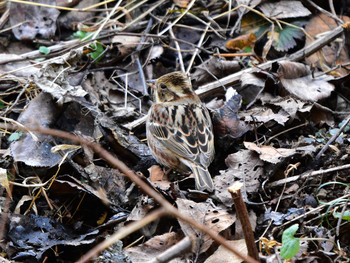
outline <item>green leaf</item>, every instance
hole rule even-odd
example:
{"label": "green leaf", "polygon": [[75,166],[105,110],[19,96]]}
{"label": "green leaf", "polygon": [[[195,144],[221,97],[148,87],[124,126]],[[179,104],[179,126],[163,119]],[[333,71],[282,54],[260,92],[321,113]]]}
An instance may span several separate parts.
{"label": "green leaf", "polygon": [[295,238],[294,236],[299,226],[298,224],[294,224],[288,228],[283,232],[282,239],[282,246],[280,252],[281,257],[285,259],[289,259],[295,256],[298,252],[300,248],[299,238]]}
{"label": "green leaf", "polygon": [[[343,215],[342,220],[345,220],[350,221],[350,211],[346,211]],[[336,218],[340,218],[341,214],[340,212],[335,212],[334,214],[333,212],[333,216]]]}
{"label": "green leaf", "polygon": [[[99,43],[91,43],[90,46],[94,51],[89,54],[88,54],[93,60],[97,58],[104,50],[104,47]],[[88,39],[92,38],[93,32],[88,32],[80,31],[80,30],[76,32],[72,35],[72,37],[76,37],[80,39],[83,39],[87,37],[88,36],[87,40]],[[96,61],[99,62],[103,57],[103,56]]]}
{"label": "green leaf", "polygon": [[46,55],[50,53],[51,52],[50,49],[45,46],[40,46],[39,48],[39,52],[40,52]]}
{"label": "green leaf", "polygon": [[5,106],[3,102],[1,100],[0,102],[0,109],[3,109]]}
{"label": "green leaf", "polygon": [[252,52],[252,47],[246,47],[243,49],[245,51],[243,52],[250,53]]}
{"label": "green leaf", "polygon": [[[275,28],[275,32],[278,33],[278,39],[273,41],[273,46],[277,51],[281,51],[282,52],[287,51],[292,48],[296,46],[297,43],[296,43],[295,39],[302,39],[304,35],[303,31],[297,28],[295,28],[291,26],[285,26],[282,30],[278,27],[276,26]],[[300,27],[304,24],[306,24],[302,21],[297,21],[299,22],[290,23],[292,24]]]}
{"label": "green leaf", "polygon": [[44,56],[43,58],[37,58],[34,60],[40,62],[45,60]]}
{"label": "green leaf", "polygon": [[87,33],[83,31],[79,30],[80,31],[75,32],[72,37],[75,38],[83,39],[86,35]]}
{"label": "green leaf", "polygon": [[[101,44],[97,43],[95,46],[95,44],[91,44],[91,46],[94,50],[95,48],[95,51],[89,54],[93,60],[97,58],[104,50],[103,46]],[[100,57],[97,61],[98,63],[103,57],[104,56]]]}
{"label": "green leaf", "polygon": [[22,131],[18,131],[20,132],[16,132],[12,133],[8,139],[9,142],[10,140],[10,142],[19,140],[22,135]]}

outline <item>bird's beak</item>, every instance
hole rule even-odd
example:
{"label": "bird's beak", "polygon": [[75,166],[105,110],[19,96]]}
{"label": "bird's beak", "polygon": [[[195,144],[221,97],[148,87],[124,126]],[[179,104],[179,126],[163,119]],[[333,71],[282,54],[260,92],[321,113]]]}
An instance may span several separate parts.
{"label": "bird's beak", "polygon": [[155,84],[156,80],[154,79],[150,80],[147,80],[146,82],[149,87],[154,91],[156,89],[156,85]]}
{"label": "bird's beak", "polygon": [[156,86],[155,84],[156,80],[154,79],[152,80],[148,80],[146,81],[148,88],[147,87],[148,94],[152,97],[153,97],[156,90]]}

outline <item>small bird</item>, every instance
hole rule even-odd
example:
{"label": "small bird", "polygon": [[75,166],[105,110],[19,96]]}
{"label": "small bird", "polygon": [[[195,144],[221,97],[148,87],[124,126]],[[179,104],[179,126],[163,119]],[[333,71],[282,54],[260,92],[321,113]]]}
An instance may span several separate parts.
{"label": "small bird", "polygon": [[215,153],[212,123],[207,109],[202,103],[197,95],[193,90],[189,79],[186,75],[180,72],[174,72],[162,76],[156,80],[154,91],[154,102],[149,111],[146,126],[147,138],[148,144],[153,156],[157,162],[169,168],[174,168],[185,172],[191,170],[195,177],[196,189],[201,190],[207,190],[211,192],[214,190],[213,182],[210,174],[207,168],[212,161]]}

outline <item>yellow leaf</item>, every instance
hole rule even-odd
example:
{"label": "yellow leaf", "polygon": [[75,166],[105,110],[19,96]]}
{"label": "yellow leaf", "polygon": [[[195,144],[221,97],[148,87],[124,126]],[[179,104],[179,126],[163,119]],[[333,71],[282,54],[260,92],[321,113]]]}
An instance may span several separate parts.
{"label": "yellow leaf", "polygon": [[239,36],[233,39],[228,41],[226,44],[226,48],[232,50],[241,50],[247,47],[253,47],[255,43],[256,39],[256,36],[252,33],[248,34],[247,34]]}

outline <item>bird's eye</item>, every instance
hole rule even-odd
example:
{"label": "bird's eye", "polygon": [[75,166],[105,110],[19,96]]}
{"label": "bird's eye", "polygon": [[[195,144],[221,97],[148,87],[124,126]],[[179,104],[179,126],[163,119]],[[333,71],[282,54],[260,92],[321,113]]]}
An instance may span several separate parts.
{"label": "bird's eye", "polygon": [[164,84],[162,84],[160,85],[161,89],[166,89],[168,87]]}

